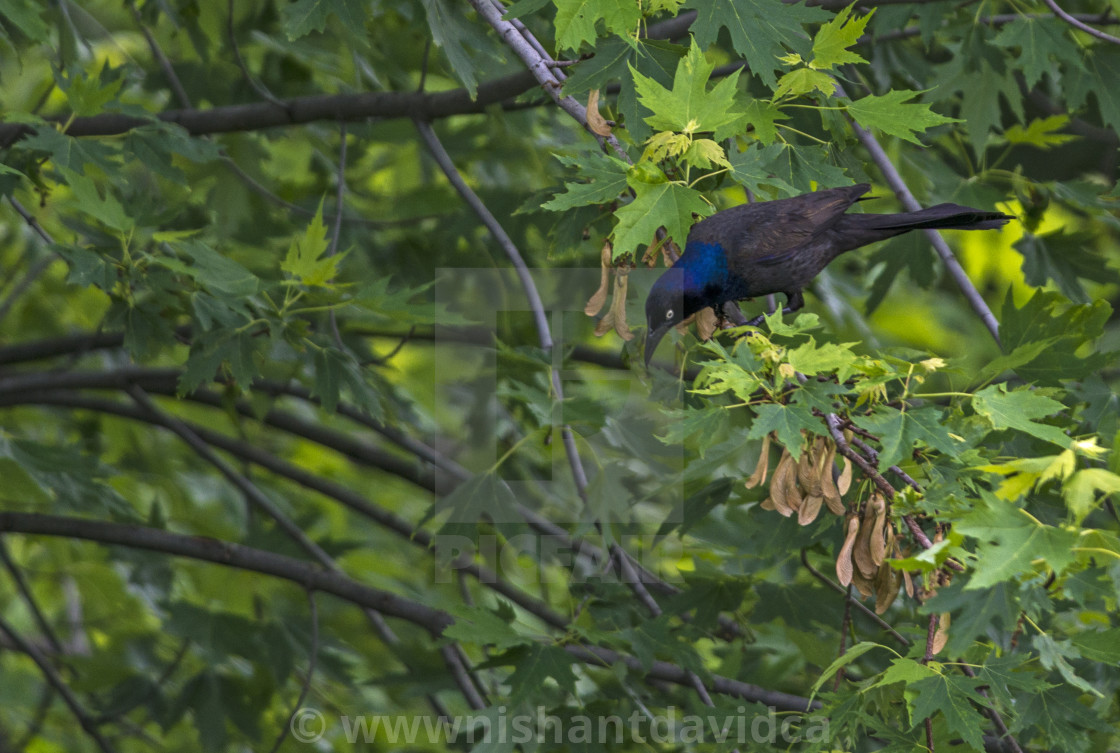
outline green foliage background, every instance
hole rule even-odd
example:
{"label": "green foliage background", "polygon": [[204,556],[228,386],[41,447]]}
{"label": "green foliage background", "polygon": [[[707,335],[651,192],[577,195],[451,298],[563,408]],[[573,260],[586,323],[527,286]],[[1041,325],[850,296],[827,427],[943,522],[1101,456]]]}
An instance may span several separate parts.
{"label": "green foliage background", "polygon": [[[794,750],[1114,750],[1120,743],[1120,551],[1116,301],[1120,276],[1117,158],[1120,126],[1120,7],[1070,0],[1061,19],[1047,3],[788,3],[772,0],[521,0],[507,8],[478,2],[350,0],[0,0],[0,556],[0,748],[16,750],[302,750],[288,723],[296,706],[322,711],[322,749],[348,747],[345,717],[468,715],[502,728],[516,715],[655,717],[671,713],[754,720],[774,707],[800,730],[827,719],[828,736],[788,744]],[[677,335],[674,368],[639,370],[643,298],[662,256],[697,218],[739,203],[866,181],[876,185],[874,211],[894,211],[899,179],[924,206],[944,201],[1007,211],[1019,219],[1000,231],[951,235],[953,251],[1000,326],[998,342],[925,236],[914,233],[839,260],[821,275],[797,319],[771,317],[754,337]],[[796,457],[827,437],[863,460],[844,502],[853,511],[884,493],[901,544],[893,567],[918,581],[877,618],[833,579],[845,523],[827,512],[806,525],[761,508],[769,484],[746,487],[768,436]],[[510,268],[509,246],[518,249],[555,314],[549,348]],[[550,738],[454,743],[463,748],[651,747],[638,741],[556,744]],[[658,748],[770,750],[771,742],[697,740],[679,726]],[[585,317],[608,241],[610,309]],[[443,151],[478,204],[473,210],[436,156]],[[657,576],[638,586],[628,551]],[[357,749],[399,747],[383,730]],[[480,548],[453,562],[441,542]],[[503,247],[478,206],[509,236]]]}

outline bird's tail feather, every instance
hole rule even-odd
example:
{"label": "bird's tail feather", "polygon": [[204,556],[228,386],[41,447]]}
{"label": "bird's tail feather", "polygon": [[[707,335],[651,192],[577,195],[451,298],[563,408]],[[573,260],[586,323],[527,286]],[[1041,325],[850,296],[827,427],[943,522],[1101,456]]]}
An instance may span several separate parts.
{"label": "bird's tail feather", "polygon": [[999,212],[985,211],[949,203],[944,203],[919,211],[889,215],[851,215],[861,218],[867,227],[885,231],[896,231],[901,232],[918,229],[992,229],[1000,227],[1014,217]]}

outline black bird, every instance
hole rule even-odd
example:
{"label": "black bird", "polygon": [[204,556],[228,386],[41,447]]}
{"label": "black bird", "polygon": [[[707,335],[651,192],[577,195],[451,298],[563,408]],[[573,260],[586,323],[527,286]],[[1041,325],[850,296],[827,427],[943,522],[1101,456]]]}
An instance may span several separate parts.
{"label": "black bird", "polygon": [[745,204],[718,212],[692,226],[682,256],[654,283],[646,302],[647,332],[645,359],[647,366],[659,341],[670,328],[707,306],[718,311],[725,302],[784,292],[789,313],[803,307],[802,289],[831,261],[844,252],[915,229],[988,229],[1000,227],[1012,216],[946,203],[918,211],[893,214],[844,214],[871,188],[867,183],[815,192],[781,200]]}

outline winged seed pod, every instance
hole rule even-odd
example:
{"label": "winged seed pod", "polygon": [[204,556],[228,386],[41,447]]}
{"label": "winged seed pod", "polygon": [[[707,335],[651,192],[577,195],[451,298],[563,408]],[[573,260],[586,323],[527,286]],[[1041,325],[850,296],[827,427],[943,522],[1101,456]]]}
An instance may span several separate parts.
{"label": "winged seed pod", "polygon": [[821,438],[816,437],[802,455],[797,468],[798,481],[804,493],[808,496],[823,496],[820,466],[820,459],[826,452]]}
{"label": "winged seed pod", "polygon": [[844,467],[836,483],[836,485],[840,495],[846,495],[850,487],[852,479],[852,463],[847,457],[843,458]]}
{"label": "winged seed pod", "polygon": [[817,495],[809,495],[803,499],[802,503],[798,510],[798,521],[800,525],[804,526],[813,522],[818,516],[824,500],[823,496]]}
{"label": "winged seed pod", "polygon": [[878,567],[882,565],[886,557],[887,545],[887,506],[884,498],[876,492],[872,497],[873,510],[874,516],[871,527],[870,553],[872,562]]}
{"label": "winged seed pod", "polygon": [[875,592],[875,588],[873,580],[864,576],[857,567],[853,572],[852,584],[860,594],[861,599],[866,598]]}
{"label": "winged seed pod", "polygon": [[608,294],[609,272],[612,265],[612,245],[608,242],[603,245],[601,253],[601,279],[600,286],[588,301],[584,310],[585,314],[592,317],[598,315],[605,304]]}
{"label": "winged seed pod", "polygon": [[847,513],[846,518],[846,534],[844,542],[837,556],[836,565],[836,571],[838,582],[845,586],[852,584],[853,574],[852,551],[860,525],[858,516],[854,513]]}
{"label": "winged seed pod", "polygon": [[880,615],[886,612],[898,595],[902,582],[901,573],[885,563],[880,566],[875,578],[875,613]]}
{"label": "winged seed pod", "polygon": [[833,470],[836,448],[835,443],[827,442],[828,450],[822,463],[821,478],[822,495],[830,511],[838,515],[843,515],[846,510],[839,488],[833,478]]}
{"label": "winged seed pod", "polygon": [[873,561],[871,551],[871,542],[873,534],[874,518],[874,495],[863,506],[859,531],[853,547],[852,558],[860,574],[865,578],[873,578],[879,566]]}
{"label": "winged seed pod", "polygon": [[932,643],[932,654],[936,655],[943,650],[948,640],[950,623],[950,613],[944,612],[939,615],[938,625]]}
{"label": "winged seed pod", "polygon": [[784,449],[770,485],[770,498],[776,510],[784,516],[788,517],[801,506],[801,496],[796,485],[796,476],[795,465],[788,449]]}
{"label": "winged seed pod", "polygon": [[763,438],[762,446],[759,459],[755,469],[745,483],[747,489],[753,488],[765,482],[767,477],[768,472],[769,454],[771,442],[771,438],[770,434],[766,434]]}

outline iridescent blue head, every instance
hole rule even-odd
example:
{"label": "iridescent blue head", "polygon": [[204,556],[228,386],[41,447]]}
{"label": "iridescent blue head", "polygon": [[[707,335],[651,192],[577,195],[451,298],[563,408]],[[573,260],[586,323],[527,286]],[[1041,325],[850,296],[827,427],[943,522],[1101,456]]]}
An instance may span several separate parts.
{"label": "iridescent blue head", "polygon": [[717,306],[727,300],[730,286],[726,254],[720,244],[691,242],[676,263],[655,282],[651,289],[646,302],[647,332],[645,350],[645,361],[648,366],[657,345],[670,328],[682,322],[691,315],[708,306]]}

